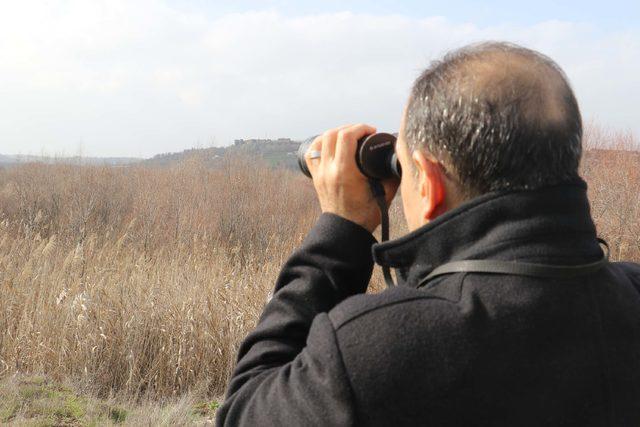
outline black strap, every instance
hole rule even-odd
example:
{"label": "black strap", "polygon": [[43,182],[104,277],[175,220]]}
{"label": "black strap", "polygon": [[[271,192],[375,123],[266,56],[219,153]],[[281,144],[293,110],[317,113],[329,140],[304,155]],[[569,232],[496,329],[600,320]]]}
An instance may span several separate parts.
{"label": "black strap", "polygon": [[593,263],[578,265],[551,265],[510,261],[488,260],[469,260],[457,261],[444,264],[436,268],[424,279],[420,283],[418,287],[424,286],[432,279],[439,276],[463,272],[497,274],[516,275],[543,278],[568,278],[595,273],[609,262],[609,247],[605,240],[599,239],[597,240],[607,249],[603,251],[603,257],[599,260]]}
{"label": "black strap", "polygon": [[[385,193],[384,187],[380,181],[373,179],[369,179],[369,184],[373,195],[379,207],[381,215],[381,241],[383,242],[389,240],[389,225],[388,208],[386,204]],[[394,287],[395,284],[391,275],[390,268],[387,266],[382,266],[383,276],[388,287]]]}

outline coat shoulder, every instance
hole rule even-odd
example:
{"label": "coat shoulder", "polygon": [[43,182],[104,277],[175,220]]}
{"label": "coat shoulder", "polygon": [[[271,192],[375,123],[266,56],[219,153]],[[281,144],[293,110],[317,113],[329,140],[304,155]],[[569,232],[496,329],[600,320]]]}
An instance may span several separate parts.
{"label": "coat shoulder", "polygon": [[[389,289],[377,294],[362,294],[351,297],[339,304],[328,314],[336,330],[356,321],[362,321],[372,317],[383,317],[391,319],[396,318],[394,314],[418,310],[424,315],[442,318],[459,315],[457,304],[460,298],[460,291],[462,283],[462,277],[455,277],[440,282],[435,286],[425,289],[418,289],[405,286],[399,286]],[[425,311],[425,305],[435,309]]]}
{"label": "coat shoulder", "polygon": [[[640,292],[640,264],[635,263],[631,262],[614,262],[610,264],[610,268],[616,272],[621,273],[622,276],[631,282],[634,287]],[[624,280],[619,277],[618,280]]]}
{"label": "coat shoulder", "polygon": [[636,276],[636,277],[640,276],[640,264],[632,262],[615,262],[611,264],[621,270],[627,274],[632,276]]}

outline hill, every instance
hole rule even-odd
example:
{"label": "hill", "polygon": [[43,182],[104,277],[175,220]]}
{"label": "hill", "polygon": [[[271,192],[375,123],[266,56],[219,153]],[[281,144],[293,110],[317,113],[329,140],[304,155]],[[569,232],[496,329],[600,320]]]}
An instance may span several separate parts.
{"label": "hill", "polygon": [[243,139],[235,140],[233,145],[225,147],[213,147],[197,149],[190,149],[175,153],[163,153],[144,161],[144,165],[167,166],[192,158],[197,158],[204,159],[207,163],[214,164],[219,161],[225,156],[237,154],[260,158],[266,161],[270,166],[275,167],[297,168],[296,153],[301,142],[288,138],[281,138],[277,139]]}
{"label": "hill", "polygon": [[55,163],[70,164],[101,165],[117,166],[138,163],[144,159],[139,158],[117,157],[81,157],[77,156],[71,157],[56,157],[25,155],[4,155],[0,154],[0,166],[4,166],[27,163],[44,163],[51,164]]}
{"label": "hill", "polygon": [[301,142],[288,138],[281,138],[277,139],[241,139],[234,141],[233,145],[225,147],[193,148],[181,152],[163,153],[148,159],[119,157],[105,158],[81,157],[52,157],[25,155],[0,155],[0,167],[28,163],[45,163],[50,164],[57,163],[70,164],[103,165],[117,166],[137,164],[152,166],[170,166],[194,158],[204,159],[207,164],[214,165],[228,155],[240,154],[263,159],[268,164],[273,167],[297,168],[296,152]]}
{"label": "hill", "polygon": [[[193,158],[203,159],[207,164],[214,166],[226,156],[235,154],[248,156],[265,160],[267,164],[273,167],[298,168],[296,154],[301,142],[286,138],[277,139],[243,139],[235,140],[233,145],[222,147],[194,148],[179,152],[163,153],[148,159],[120,157],[103,158],[87,157],[73,157],[55,158],[39,156],[7,155],[0,154],[0,167],[10,165],[35,162],[40,163],[61,163],[118,166],[136,164],[164,167],[174,165]],[[635,151],[612,149],[586,149],[584,153],[583,164],[590,166],[614,164],[625,159],[634,158],[640,165],[640,151]]]}

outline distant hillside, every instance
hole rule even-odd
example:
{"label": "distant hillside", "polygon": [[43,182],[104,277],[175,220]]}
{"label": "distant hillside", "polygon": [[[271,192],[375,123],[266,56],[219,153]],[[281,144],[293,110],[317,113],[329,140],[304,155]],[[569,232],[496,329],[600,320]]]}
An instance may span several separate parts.
{"label": "distant hillside", "polygon": [[11,163],[12,161],[11,160],[8,156],[2,155],[0,153],[0,165],[7,164]]}
{"label": "distant hillside", "polygon": [[233,145],[226,147],[214,147],[199,149],[191,149],[176,153],[167,153],[157,155],[143,162],[148,165],[167,166],[195,157],[201,158],[211,163],[218,161],[226,155],[233,154],[243,154],[262,159],[272,166],[276,167],[297,168],[296,153],[301,142],[292,140],[288,138],[281,138],[276,140],[262,139],[258,139],[236,140]]}
{"label": "distant hillside", "polygon": [[[213,166],[227,155],[240,154],[265,160],[270,166],[298,169],[296,154],[301,142],[286,138],[274,139],[256,139],[236,140],[233,145],[225,147],[216,147],[189,149],[181,152],[159,154],[149,159],[129,158],[81,158],[77,157],[61,158],[50,158],[38,156],[24,156],[0,155],[0,167],[30,162],[51,163],[55,162],[98,165],[111,165],[118,166],[136,164],[141,164],[151,166],[171,166],[192,158],[198,158]],[[593,149],[585,151],[583,161],[591,165],[614,164],[630,156],[637,159],[640,165],[640,151],[613,150],[607,149]]]}
{"label": "distant hillside", "polygon": [[12,165],[26,163],[31,163],[35,162],[40,163],[58,163],[79,164],[102,165],[116,166],[137,163],[143,160],[139,158],[111,157],[100,158],[96,157],[80,157],[76,156],[72,157],[53,157],[26,155],[4,155],[0,154],[0,166]]}
{"label": "distant hillside", "polygon": [[276,140],[259,139],[236,140],[233,145],[225,147],[215,147],[184,150],[180,152],[159,154],[149,159],[133,158],[109,158],[73,157],[59,158],[25,155],[0,155],[0,167],[4,166],[35,162],[42,163],[65,163],[121,166],[121,165],[142,164],[152,166],[170,166],[195,157],[200,158],[213,165],[227,154],[244,154],[264,160],[273,167],[297,168],[296,151],[301,143],[284,137]]}

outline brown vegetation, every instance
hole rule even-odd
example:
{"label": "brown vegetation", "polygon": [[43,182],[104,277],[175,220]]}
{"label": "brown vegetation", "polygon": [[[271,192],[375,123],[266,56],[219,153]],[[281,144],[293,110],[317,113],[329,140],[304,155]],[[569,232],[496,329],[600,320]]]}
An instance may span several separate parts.
{"label": "brown vegetation", "polygon": [[216,170],[203,168],[193,161],[171,169],[125,168],[33,164],[0,171],[0,373],[41,372],[58,379],[72,377],[89,383],[100,396],[115,392],[133,396],[175,396],[199,386],[214,395],[222,393],[235,357],[237,342],[255,322],[284,259],[301,240],[318,212],[311,188],[304,177],[231,158]]}
{"label": "brown vegetation", "polygon": [[608,131],[598,127],[589,126],[585,138],[587,149],[582,162],[582,174],[588,182],[592,214],[598,228],[598,233],[609,243],[613,260],[633,260],[640,263],[640,146],[632,134]]}
{"label": "brown vegetation", "polygon": [[[238,343],[254,325],[284,260],[303,238],[319,213],[311,183],[295,171],[277,170],[237,157],[228,157],[212,170],[195,159],[170,168],[81,166],[29,164],[0,171],[0,377],[20,373],[43,373],[56,380],[74,379],[99,396],[120,395],[157,398],[177,397],[194,390],[213,397],[222,394],[235,358]],[[595,150],[586,153],[582,170],[589,184],[593,210],[601,235],[611,243],[613,258],[640,261],[639,154],[610,147],[609,151]],[[403,234],[401,207],[396,203],[392,209],[394,235]],[[591,133],[590,143],[604,145]],[[629,148],[633,141],[618,137]],[[376,271],[376,288],[381,283]]]}

